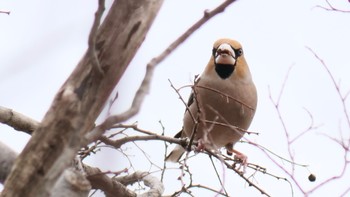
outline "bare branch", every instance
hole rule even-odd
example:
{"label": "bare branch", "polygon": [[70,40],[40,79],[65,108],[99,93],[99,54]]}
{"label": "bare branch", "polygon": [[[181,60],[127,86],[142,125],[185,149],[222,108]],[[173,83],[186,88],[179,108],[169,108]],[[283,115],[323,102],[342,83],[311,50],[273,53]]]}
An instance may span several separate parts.
{"label": "bare branch", "polygon": [[218,191],[207,186],[200,184],[192,184],[187,188],[200,188],[208,190],[217,194],[219,194],[223,196],[229,197],[229,196],[226,192],[225,190],[225,193],[224,193],[220,191]]}
{"label": "bare branch", "polygon": [[[224,194],[221,195],[229,196],[224,186],[225,185],[223,180],[221,180],[219,173],[215,165],[211,156],[209,156],[211,163],[215,171],[217,177],[220,183],[222,189],[220,189],[224,191]],[[222,191],[218,192],[221,193],[221,192]]]}
{"label": "bare branch", "polygon": [[[1,196],[33,196],[38,197],[43,196],[47,196],[63,171],[69,166],[70,162],[75,156],[79,149],[87,144],[83,137],[94,127],[94,123],[101,112],[108,98],[136,53],[137,50],[143,41],[163,1],[159,0],[140,1],[136,0],[120,0],[114,1],[105,19],[99,28],[96,39],[96,49],[100,62],[101,68],[107,71],[103,76],[91,65],[91,57],[86,53],[70,76],[62,86],[56,95],[49,110],[45,115],[39,127],[31,138],[22,152],[16,160],[14,167],[7,179]],[[125,18],[131,19],[125,22]]]}
{"label": "bare branch", "polygon": [[[170,79],[168,79],[169,82],[171,87],[172,87],[179,97],[179,98],[182,102],[186,108],[186,112],[187,110],[190,115],[192,119],[195,123],[193,124],[197,124],[197,122],[195,121],[197,121],[191,111],[192,110],[189,110],[188,104],[183,98],[179,91],[179,89],[175,88],[175,87],[172,83]],[[194,86],[187,86],[192,88]]]}
{"label": "bare branch", "polygon": [[139,181],[143,181],[145,185],[149,187],[151,189],[150,190],[140,195],[137,196],[140,197],[154,197],[161,196],[164,191],[164,187],[162,182],[161,182],[155,177],[151,175],[150,174],[149,172],[145,172],[137,171],[137,172],[121,177],[117,177],[113,179],[125,185],[129,185]]}
{"label": "bare branch", "polygon": [[26,133],[31,135],[33,131],[37,129],[40,123],[37,121],[31,118],[7,108],[3,107],[0,106],[0,122],[14,128],[15,130],[22,131]]}
{"label": "bare branch", "polygon": [[10,11],[0,11],[0,14],[5,14],[10,15]]}
{"label": "bare branch", "polygon": [[346,104],[345,101],[346,97],[347,99],[347,94],[344,95],[346,96],[343,96],[340,90],[340,88],[333,75],[324,61],[324,60],[319,57],[310,47],[306,46],[306,47],[315,57],[322,65],[325,69],[327,73],[332,81],[338,95],[339,99],[340,99],[342,104],[343,112],[346,118],[348,127],[350,128],[350,116],[347,110]]}
{"label": "bare branch", "polygon": [[187,139],[183,138],[180,139],[169,137],[158,135],[150,135],[146,136],[135,136],[125,137],[121,139],[117,140],[112,140],[102,136],[100,139],[102,142],[108,145],[110,145],[116,148],[120,148],[123,144],[130,142],[140,141],[155,140],[166,141],[168,142],[182,145],[187,144]]}
{"label": "bare branch", "polygon": [[325,0],[326,4],[327,2],[328,7],[326,7],[319,5],[315,6],[315,8],[319,8],[323,9],[327,11],[333,11],[343,13],[350,13],[350,11],[346,10],[344,10],[338,9],[331,5],[332,4],[328,1],[330,0]]}
{"label": "bare branch", "polygon": [[344,197],[350,192],[350,187],[349,187],[339,196]]}
{"label": "bare branch", "polygon": [[65,170],[58,180],[53,189],[51,193],[51,197],[61,197],[65,196],[74,197],[86,197],[89,193],[91,189],[91,187],[90,183],[82,173],[77,171],[72,168],[70,168]]}
{"label": "bare branch", "polygon": [[261,188],[252,182],[246,177],[245,177],[243,173],[242,173],[234,167],[236,166],[227,162],[226,159],[228,158],[225,158],[222,156],[218,154],[216,154],[210,150],[206,149],[206,153],[207,152],[212,156],[220,160],[227,168],[232,170],[236,173],[248,183],[248,185],[253,187],[263,194],[263,195],[270,196],[269,194],[268,194]]}
{"label": "bare branch", "polygon": [[[292,68],[292,65],[288,70],[286,74],[282,85],[280,91],[279,95],[276,102],[272,97],[272,94],[270,88],[269,91],[269,97],[271,101],[274,105],[276,111],[281,124],[282,124],[283,129],[287,143],[287,148],[289,156],[290,159],[293,164],[294,162],[294,156],[293,152],[291,148],[291,137],[289,132],[285,121],[280,110],[280,106],[281,98],[285,89],[286,84]],[[292,173],[290,174],[294,174],[294,165],[292,165]],[[277,163],[276,161],[273,162]]]}
{"label": "bare branch", "polygon": [[105,192],[107,197],[116,196],[135,197],[136,193],[126,188],[127,185],[130,185],[136,182],[142,181],[144,184],[150,188],[148,191],[137,196],[141,197],[145,197],[147,196],[152,197],[156,197],[160,196],[164,192],[164,188],[163,183],[159,181],[156,177],[152,176],[147,172],[142,172],[138,171],[129,175],[124,176],[120,176],[112,178],[108,177],[105,173],[103,173],[97,168],[90,167],[84,164],[84,168],[87,174],[87,178],[91,183],[94,189],[100,189]]}
{"label": "bare branch", "polygon": [[91,61],[93,68],[97,69],[99,73],[103,74],[104,72],[101,67],[100,63],[97,56],[96,47],[96,40],[98,29],[99,28],[102,16],[105,9],[105,1],[103,0],[98,0],[98,8],[95,14],[95,18],[89,35],[88,42],[89,47],[87,52],[89,57],[91,58]]}
{"label": "bare branch", "polygon": [[314,130],[318,129],[320,126],[321,125],[316,125],[315,127],[314,122],[314,120],[312,115],[310,111],[308,111],[305,107],[304,109],[307,113],[310,118],[310,123],[308,127],[302,132],[297,135],[297,136],[292,139],[291,139],[289,143],[292,144],[300,138],[311,131]]}
{"label": "bare branch", "polygon": [[253,142],[245,141],[241,141],[249,144],[250,144],[254,146],[255,146],[261,150],[262,150],[267,153],[271,154],[280,159],[284,161],[293,165],[295,165],[303,167],[308,167],[308,165],[306,164],[297,163],[293,161],[287,159],[281,156],[269,149],[263,146]]}
{"label": "bare branch", "polygon": [[102,173],[100,169],[84,165],[84,169],[87,175],[87,179],[89,180],[91,184],[93,189],[99,189],[105,192],[106,196],[109,197],[114,196],[118,194],[118,196],[132,197],[136,197],[136,193],[128,189],[121,183],[112,179],[109,177],[104,173]]}
{"label": "bare branch", "polygon": [[[78,197],[82,197],[87,196],[91,188],[90,184],[80,172],[74,171],[71,169],[66,169],[57,181],[52,191],[51,196],[54,197],[65,196]],[[0,183],[4,183],[12,168],[16,158],[18,154],[4,144],[0,142],[0,148],[1,152],[0,157]]]}

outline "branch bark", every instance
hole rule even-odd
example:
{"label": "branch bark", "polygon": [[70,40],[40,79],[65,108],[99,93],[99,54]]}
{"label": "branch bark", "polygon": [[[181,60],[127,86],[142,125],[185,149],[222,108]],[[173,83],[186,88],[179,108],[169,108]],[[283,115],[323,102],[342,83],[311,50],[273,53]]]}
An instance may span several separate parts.
{"label": "branch bark", "polygon": [[[65,170],[57,181],[52,191],[51,196],[54,197],[63,197],[67,196],[72,197],[83,197],[87,196],[92,188],[101,190],[108,196],[112,196],[137,197],[136,193],[128,189],[126,186],[141,180],[145,183],[145,185],[151,187],[148,191],[140,195],[149,196],[160,196],[164,189],[163,184],[156,178],[150,175],[146,172],[136,172],[126,176],[112,178],[103,173],[100,169],[83,164],[83,173],[71,167]],[[0,150],[2,151],[0,155],[0,183],[3,183],[10,172],[10,170],[18,154],[4,144],[0,142]]]}
{"label": "branch bark", "polygon": [[38,128],[39,124],[37,121],[27,116],[23,115],[20,113],[16,112],[11,109],[0,106],[0,122],[7,125],[12,127],[16,130],[18,131],[22,131],[26,133],[31,135],[34,130]]}
{"label": "branch bark", "polygon": [[[92,184],[94,189],[99,189],[105,192],[105,195],[108,197],[118,196],[129,197],[154,197],[161,196],[164,191],[164,187],[162,182],[157,178],[149,174],[149,172],[144,172],[138,171],[128,175],[120,177],[111,178],[104,174],[97,168],[95,168],[84,165],[85,172],[87,173],[87,178]],[[131,185],[139,181],[143,181],[144,184],[150,188],[147,192],[138,195],[134,192],[126,188],[127,185]]]}
{"label": "branch bark", "polygon": [[95,47],[100,67],[104,74],[101,74],[98,70],[94,68],[94,62],[87,52],[71,75],[63,85],[57,94],[49,110],[45,116],[42,122],[16,161],[12,170],[5,183],[5,186],[1,196],[36,196],[49,196],[54,184],[76,154],[84,140],[80,138],[93,128],[95,120],[100,113],[111,92],[120,79],[137,50],[143,41],[163,1],[161,0],[149,0],[145,1],[133,0],[119,0],[114,2],[105,20],[97,32],[96,43]]}

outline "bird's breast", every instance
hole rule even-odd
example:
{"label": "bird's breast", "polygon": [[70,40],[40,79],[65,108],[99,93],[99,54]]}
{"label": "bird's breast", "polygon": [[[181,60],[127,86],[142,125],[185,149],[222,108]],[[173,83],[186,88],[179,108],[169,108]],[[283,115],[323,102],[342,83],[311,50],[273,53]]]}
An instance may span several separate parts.
{"label": "bird's breast", "polygon": [[[196,133],[196,139],[202,138],[205,133],[210,133],[210,137],[216,145],[220,147],[226,145],[227,143],[239,141],[243,134],[233,130],[233,127],[238,127],[247,130],[254,116],[256,105],[256,91],[253,82],[243,83],[219,79],[220,80],[214,80],[210,78],[201,78],[199,82],[195,85],[194,94],[194,103],[190,106],[191,116],[189,111],[185,113],[184,124],[184,130],[187,136],[190,136],[194,128],[194,122],[199,121]],[[198,119],[195,121],[192,118]]]}

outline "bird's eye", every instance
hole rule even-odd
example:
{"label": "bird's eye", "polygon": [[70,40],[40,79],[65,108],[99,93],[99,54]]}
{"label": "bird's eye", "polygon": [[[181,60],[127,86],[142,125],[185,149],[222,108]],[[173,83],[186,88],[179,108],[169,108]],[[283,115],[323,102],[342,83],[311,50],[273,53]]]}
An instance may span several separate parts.
{"label": "bird's eye", "polygon": [[237,56],[241,56],[243,53],[243,49],[241,48],[237,50],[236,51]]}

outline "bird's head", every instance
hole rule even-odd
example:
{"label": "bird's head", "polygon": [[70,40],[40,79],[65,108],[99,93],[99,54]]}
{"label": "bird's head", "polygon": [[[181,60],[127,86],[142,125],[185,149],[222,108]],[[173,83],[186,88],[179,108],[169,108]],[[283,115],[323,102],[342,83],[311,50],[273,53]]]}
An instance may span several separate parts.
{"label": "bird's head", "polygon": [[216,73],[218,74],[221,79],[226,79],[233,75],[242,75],[244,77],[246,71],[250,72],[249,71],[245,60],[243,55],[243,51],[242,47],[240,43],[234,40],[230,39],[219,39],[214,43],[212,51],[212,56],[210,60],[209,64],[207,68],[210,69],[215,69]]}

